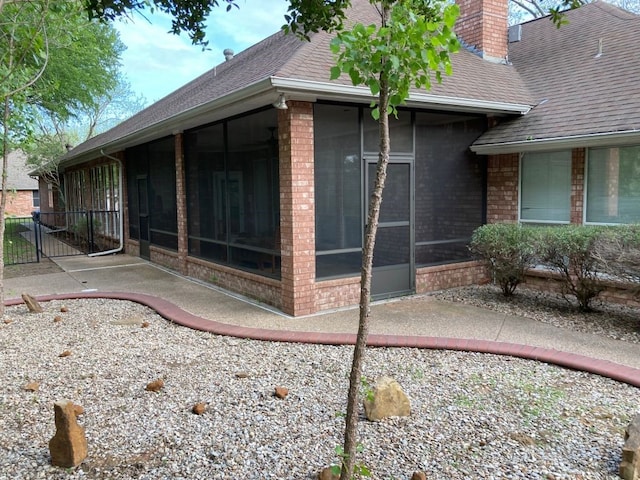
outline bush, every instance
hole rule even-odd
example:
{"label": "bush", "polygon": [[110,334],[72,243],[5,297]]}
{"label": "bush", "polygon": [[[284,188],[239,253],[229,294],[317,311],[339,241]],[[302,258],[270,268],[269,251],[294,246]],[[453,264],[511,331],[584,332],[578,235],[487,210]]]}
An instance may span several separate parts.
{"label": "bush", "polygon": [[513,294],[517,286],[523,281],[526,270],[535,265],[535,228],[516,224],[489,224],[478,228],[474,232],[469,247],[473,254],[485,260],[490,270],[494,282],[498,283],[505,297]]}
{"label": "bush", "polygon": [[640,224],[616,227],[608,230],[601,236],[597,239],[594,249],[594,256],[601,270],[606,273],[630,283],[634,286],[633,290],[635,295],[640,295]]}
{"label": "bush", "polygon": [[587,311],[591,311],[591,302],[604,288],[601,283],[600,264],[594,254],[596,245],[603,241],[606,230],[601,227],[568,225],[554,227],[546,227],[542,229],[539,237],[537,250],[542,264],[560,275],[562,283],[562,294],[565,299],[567,294],[573,295],[577,299],[580,309]]}

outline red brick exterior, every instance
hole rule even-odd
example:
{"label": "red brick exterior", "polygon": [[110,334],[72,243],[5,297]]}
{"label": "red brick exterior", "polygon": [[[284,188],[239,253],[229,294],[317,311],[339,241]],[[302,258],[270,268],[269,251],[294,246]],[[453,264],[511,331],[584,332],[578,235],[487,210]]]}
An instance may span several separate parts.
{"label": "red brick exterior", "polygon": [[484,283],[489,280],[488,273],[483,263],[474,261],[460,263],[420,268],[416,272],[416,293],[424,293],[436,291],[463,286]]}
{"label": "red brick exterior", "polygon": [[11,216],[17,216],[22,217],[31,215],[35,208],[33,205],[33,190],[19,190],[17,191],[9,191],[7,197],[5,214]]}
{"label": "red brick exterior", "polygon": [[487,223],[514,223],[518,221],[518,194],[519,172],[519,154],[511,154],[490,156],[488,160],[487,179]]}
{"label": "red brick exterior", "polygon": [[586,150],[584,149],[575,149],[572,151],[571,174],[571,193],[570,206],[571,210],[570,215],[570,223],[579,225],[583,223],[584,203],[585,160]]}
{"label": "red brick exterior", "polygon": [[176,200],[177,222],[178,246],[178,266],[177,270],[182,274],[186,274],[188,270],[187,264],[188,248],[187,202],[186,195],[186,188],[185,167],[183,143],[183,134],[179,133],[175,135],[175,153],[176,175]]}
{"label": "red brick exterior", "polygon": [[316,305],[317,311],[327,310],[331,309],[357,305],[360,298],[360,277],[354,277],[323,281],[316,283],[315,294]]}
{"label": "red brick exterior", "polygon": [[282,309],[286,313],[297,316],[316,312],[314,287],[315,283],[315,230],[313,104],[305,102],[288,101],[288,110],[278,110],[279,153],[280,163],[280,201]]}
{"label": "red brick exterior", "polygon": [[486,57],[493,59],[506,59],[508,51],[507,35],[508,25],[508,0],[455,0],[461,9],[456,25],[455,30],[459,38],[466,44],[474,47]]}

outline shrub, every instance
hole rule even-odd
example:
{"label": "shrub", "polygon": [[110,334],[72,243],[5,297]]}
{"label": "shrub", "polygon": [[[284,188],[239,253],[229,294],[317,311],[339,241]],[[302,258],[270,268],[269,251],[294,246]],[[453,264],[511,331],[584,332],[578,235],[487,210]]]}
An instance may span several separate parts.
{"label": "shrub", "polygon": [[542,264],[560,275],[562,283],[562,295],[566,300],[568,294],[572,295],[577,299],[580,309],[584,311],[591,311],[591,302],[604,288],[601,283],[599,263],[594,254],[596,244],[600,243],[605,235],[605,228],[589,226],[563,225],[563,226],[542,228],[538,241],[538,245],[536,249],[539,253]]}
{"label": "shrub", "polygon": [[513,294],[517,286],[523,281],[526,270],[535,264],[535,251],[534,246],[535,228],[514,224],[489,224],[478,228],[474,232],[469,247],[473,254],[485,260],[490,270],[494,282],[498,284],[506,297]]}
{"label": "shrub", "polygon": [[632,284],[632,289],[635,295],[640,295],[640,224],[622,226],[609,229],[601,236],[596,241],[593,254],[597,262],[600,269],[604,272]]}

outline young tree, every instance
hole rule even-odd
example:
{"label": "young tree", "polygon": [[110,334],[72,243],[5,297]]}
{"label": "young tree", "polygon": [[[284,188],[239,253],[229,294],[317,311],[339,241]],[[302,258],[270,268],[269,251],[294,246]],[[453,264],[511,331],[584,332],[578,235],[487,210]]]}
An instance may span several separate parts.
{"label": "young tree", "polygon": [[362,259],[358,334],[354,349],[350,376],[340,479],[347,480],[353,477],[356,462],[357,426],[360,382],[369,326],[373,253],[390,152],[389,115],[396,115],[396,109],[409,97],[411,88],[430,88],[433,78],[439,82],[443,73],[451,74],[450,55],[458,50],[459,44],[453,29],[459,11],[457,5],[438,0],[369,0],[379,13],[380,23],[372,25],[355,24],[349,29],[344,28],[345,10],[351,2],[340,1],[330,4],[309,0],[291,0],[287,18],[289,30],[304,38],[319,30],[337,31],[337,35],[330,45],[337,58],[336,66],[331,69],[331,78],[335,79],[344,74],[348,75],[354,85],[367,85],[376,100],[372,104],[372,115],[379,123],[379,152],[374,189],[369,204]]}
{"label": "young tree", "polygon": [[[0,145],[3,153],[2,168],[2,190],[0,200],[0,238],[4,238],[4,215],[6,207],[6,176],[8,156],[11,151],[25,145],[34,136],[33,122],[38,111],[46,111],[59,121],[64,121],[84,106],[94,104],[94,99],[113,88],[119,55],[123,48],[113,28],[107,25],[88,21],[81,0],[54,1],[50,0],[6,0],[0,4],[0,102],[2,110]],[[3,251],[0,243],[0,316],[4,311],[4,285],[3,280],[4,262]]]}

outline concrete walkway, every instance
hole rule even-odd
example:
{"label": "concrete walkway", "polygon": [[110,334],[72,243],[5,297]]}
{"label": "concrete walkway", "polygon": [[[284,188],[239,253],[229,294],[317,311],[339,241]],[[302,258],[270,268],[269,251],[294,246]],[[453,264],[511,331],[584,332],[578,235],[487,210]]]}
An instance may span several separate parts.
{"label": "concrete walkway", "polygon": [[[225,335],[262,340],[333,344],[353,344],[357,330],[358,308],[352,308],[295,318],[210,285],[181,276],[136,257],[121,254],[90,258],[85,256],[64,257],[53,259],[65,272],[4,280],[6,305],[21,303],[20,294],[26,291],[42,300],[92,297],[125,299],[148,305],[165,318],[188,327]],[[598,374],[640,387],[640,345],[589,334],[574,332],[524,318],[465,305],[441,301],[429,296],[414,296],[398,300],[376,303],[372,309],[369,344],[373,346],[446,349],[492,353],[533,359]]]}

